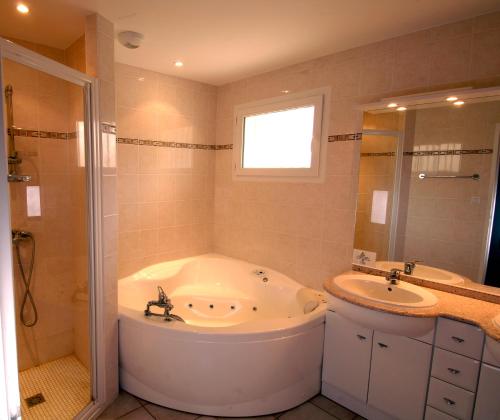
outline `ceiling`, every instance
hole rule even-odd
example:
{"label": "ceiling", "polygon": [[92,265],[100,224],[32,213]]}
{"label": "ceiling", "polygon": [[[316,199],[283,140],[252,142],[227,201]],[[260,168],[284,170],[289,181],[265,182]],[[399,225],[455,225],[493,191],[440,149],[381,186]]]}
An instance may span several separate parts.
{"label": "ceiling", "polygon": [[[29,16],[21,16],[15,10],[15,0],[0,0],[0,33],[61,48],[66,47],[83,33],[85,14],[97,12],[115,23],[115,31],[132,30],[144,33],[143,45],[139,49],[129,50],[117,43],[115,51],[116,61],[186,78],[218,85],[325,55],[404,34],[486,13],[500,8],[499,0],[257,0],[26,0],[32,11]],[[181,68],[174,67],[173,62],[179,59],[186,64]]]}

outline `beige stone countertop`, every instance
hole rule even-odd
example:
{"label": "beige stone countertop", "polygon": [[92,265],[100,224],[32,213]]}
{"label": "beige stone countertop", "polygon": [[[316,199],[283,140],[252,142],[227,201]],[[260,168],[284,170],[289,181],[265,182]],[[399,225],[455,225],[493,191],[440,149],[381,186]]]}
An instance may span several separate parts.
{"label": "beige stone countertop", "polygon": [[[483,329],[488,336],[500,342],[500,329],[493,322],[493,318],[500,313],[500,305],[498,304],[428,288],[425,288],[438,298],[438,303],[432,307],[426,308],[406,308],[390,305],[380,303],[350,294],[337,287],[334,283],[333,278],[325,281],[324,286],[325,290],[334,296],[338,298],[360,306],[375,310],[406,316],[423,317],[444,317],[476,325]],[[342,274],[355,274],[358,272],[350,271]]]}

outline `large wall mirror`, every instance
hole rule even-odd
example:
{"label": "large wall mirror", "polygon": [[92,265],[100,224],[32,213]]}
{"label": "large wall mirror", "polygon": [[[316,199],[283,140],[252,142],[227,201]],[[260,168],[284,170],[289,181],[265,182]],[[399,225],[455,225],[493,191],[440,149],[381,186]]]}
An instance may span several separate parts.
{"label": "large wall mirror", "polygon": [[488,265],[494,224],[493,220],[498,179],[500,127],[500,97],[497,90],[465,90],[457,92],[438,92],[423,96],[396,98],[365,107],[360,164],[358,201],[356,218],[354,262],[385,270],[395,268],[410,271],[414,276],[456,285],[474,283],[500,286],[500,279]]}

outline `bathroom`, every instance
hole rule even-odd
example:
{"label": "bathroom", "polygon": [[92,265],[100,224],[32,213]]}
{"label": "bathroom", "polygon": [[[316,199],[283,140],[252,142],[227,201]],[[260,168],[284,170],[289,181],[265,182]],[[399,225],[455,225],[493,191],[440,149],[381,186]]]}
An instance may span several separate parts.
{"label": "bathroom", "polygon": [[[2,246],[0,388],[1,418],[92,418],[115,419],[259,417],[291,419],[500,418],[500,408],[491,393],[500,386],[500,303],[496,212],[500,87],[500,8],[492,0],[410,4],[404,20],[394,18],[395,0],[380,6],[337,2],[280,0],[275,8],[260,0],[245,8],[230,2],[97,2],[48,0],[41,2],[4,1],[0,7],[0,46],[3,126],[1,233]],[[259,124],[257,116],[285,110],[302,110],[278,129],[287,134],[251,140],[251,123]],[[314,118],[307,120],[313,141],[300,145],[301,124],[312,109]],[[420,303],[394,302],[414,296]],[[446,332],[458,339],[446,344]]]}

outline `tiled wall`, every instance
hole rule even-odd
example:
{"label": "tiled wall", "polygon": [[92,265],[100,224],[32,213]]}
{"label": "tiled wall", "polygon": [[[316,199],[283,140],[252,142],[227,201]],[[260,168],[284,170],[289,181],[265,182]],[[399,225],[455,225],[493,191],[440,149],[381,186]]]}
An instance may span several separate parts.
{"label": "tiled wall", "polygon": [[[408,197],[405,205],[401,206],[401,222],[397,238],[398,248],[397,259],[419,259],[429,265],[441,267],[466,276],[474,280],[479,280],[479,268],[482,260],[492,194],[490,179],[496,127],[500,124],[500,101],[469,104],[460,109],[445,107],[413,111],[407,114],[405,150],[420,153],[435,151],[467,150],[473,153],[454,155],[403,156],[403,194]],[[467,179],[433,179],[419,180],[418,175],[421,171],[429,175],[471,175],[476,172],[481,177],[479,181]]]}
{"label": "tiled wall", "polygon": [[[377,260],[388,260],[390,226],[394,185],[397,142],[398,138],[393,136],[363,135],[361,147],[361,156],[359,170],[359,177],[354,246],[355,248],[375,252]],[[375,190],[388,192],[388,196],[385,223],[373,223],[371,219],[371,213],[373,206],[373,194]]]}
{"label": "tiled wall", "polygon": [[[17,315],[18,349],[19,366],[21,370],[76,352],[84,364],[88,364],[89,354],[88,337],[85,345],[81,345],[77,337],[88,332],[88,324],[83,324],[80,329],[75,328],[75,311],[77,297],[86,294],[87,282],[87,242],[80,243],[81,235],[76,234],[86,224],[85,187],[85,170],[77,165],[77,144],[73,134],[69,134],[67,139],[24,136],[16,136],[16,146],[23,160],[18,172],[32,175],[32,182],[28,185],[39,185],[41,193],[41,217],[28,217],[26,209],[26,183],[10,184],[12,228],[27,230],[33,232],[36,242],[36,253],[32,285],[39,316],[39,322],[32,328],[24,327]],[[19,128],[64,133],[74,133],[76,120],[83,120],[83,102],[74,100],[76,95],[69,83],[5,59],[4,71],[6,83],[13,85],[14,123]],[[66,52],[32,44],[22,43],[28,47],[64,63]],[[19,313],[24,289],[15,258],[16,309]],[[23,244],[22,251],[24,266],[27,271],[31,248]],[[26,313],[31,320],[32,313],[29,309]]]}
{"label": "tiled wall", "polygon": [[[229,84],[218,89],[217,114],[217,144],[232,144],[233,107],[238,104],[279,95],[284,89],[293,92],[329,85],[332,90],[329,119],[329,134],[351,133],[360,131],[362,124],[362,111],[356,106],[384,97],[466,85],[485,86],[500,83],[500,12],[427,30],[347,51]],[[304,284],[319,287],[326,278],[350,268],[354,229],[359,151],[359,142],[345,142],[328,143],[327,178],[323,184],[309,184],[234,182],[231,176],[231,151],[216,151],[214,249],[218,252],[269,266],[283,271]]]}
{"label": "tiled wall", "polygon": [[119,277],[125,276],[152,263],[206,253],[212,249],[212,229],[214,169],[215,150],[203,147],[215,144],[215,125],[216,89],[210,86],[160,74],[121,64],[116,65],[117,117],[119,143],[117,148],[118,158],[119,245]]}

